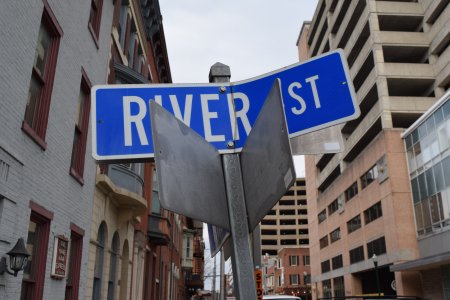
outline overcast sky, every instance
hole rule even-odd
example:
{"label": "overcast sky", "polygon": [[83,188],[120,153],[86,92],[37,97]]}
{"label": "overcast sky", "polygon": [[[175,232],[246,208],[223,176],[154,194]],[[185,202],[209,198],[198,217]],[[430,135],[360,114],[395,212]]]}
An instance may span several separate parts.
{"label": "overcast sky", "polygon": [[[296,43],[303,22],[311,20],[317,4],[317,0],[231,0],[225,1],[215,0],[160,0],[160,5],[173,83],[207,83],[210,67],[218,61],[231,67],[231,82],[240,81],[264,74],[297,62],[298,58]],[[295,157],[297,177],[304,176],[304,165],[302,157]],[[207,280],[205,289],[211,289],[211,281]]]}
{"label": "overcast sky", "polygon": [[[231,81],[240,81],[264,74],[297,62],[298,58],[296,43],[303,22],[311,20],[317,4],[317,0],[231,0],[225,1],[215,0],[160,0],[160,5],[173,83],[207,83],[210,67],[218,61],[231,67]],[[295,157],[297,177],[304,176],[304,166],[302,157]]]}
{"label": "overcast sky", "polygon": [[225,1],[215,0],[160,0],[160,4],[172,76],[174,83],[201,83],[208,82],[209,69],[213,63],[220,62],[230,66],[231,70],[231,81],[239,81],[260,75],[294,63],[298,61],[296,42],[303,22],[311,19],[317,4],[317,0],[232,0]]}

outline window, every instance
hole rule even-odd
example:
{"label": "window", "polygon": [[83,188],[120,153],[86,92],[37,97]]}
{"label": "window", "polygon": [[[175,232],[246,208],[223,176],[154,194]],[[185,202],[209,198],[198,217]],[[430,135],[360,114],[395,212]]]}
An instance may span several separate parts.
{"label": "window", "polygon": [[110,258],[110,266],[108,284],[108,290],[107,299],[110,300],[114,300],[115,292],[115,288],[117,285],[116,279],[117,271],[117,266],[118,258],[120,254],[119,251],[120,248],[119,235],[117,231],[114,234],[112,241],[111,247]]}
{"label": "window", "polygon": [[279,221],[281,226],[282,225],[294,225],[296,224],[296,220],[294,219],[281,219]]}
{"label": "window", "polygon": [[30,202],[30,207],[32,210],[29,223],[26,249],[32,255],[28,258],[28,262],[24,270],[22,284],[21,299],[37,299],[41,300],[43,296],[43,290],[45,278],[48,245],[51,219],[53,218],[53,213],[50,212],[33,202]]}
{"label": "window", "polygon": [[334,297],[344,297],[345,295],[344,278],[345,277],[341,276],[333,279],[334,295]]}
{"label": "window", "polygon": [[332,203],[328,205],[328,216],[332,215],[333,213],[337,211],[339,207],[338,200],[339,199],[335,199]]}
{"label": "window", "polygon": [[70,248],[69,257],[69,263],[68,268],[66,288],[65,295],[65,300],[74,300],[78,299],[81,262],[83,243],[83,237],[85,231],[73,224],[71,224]]}
{"label": "window", "polygon": [[324,237],[320,239],[319,243],[320,245],[320,249],[324,248],[324,247],[328,246],[328,237],[327,235],[325,236]]}
{"label": "window", "polygon": [[185,250],[185,254],[186,258],[190,258],[191,257],[190,253],[191,245],[190,247],[191,240],[189,236],[186,236],[185,239],[186,246]]}
{"label": "window", "polygon": [[122,47],[122,49],[124,49],[127,26],[128,20],[128,1],[123,0],[120,9],[120,13],[118,25],[119,42]]}
{"label": "window", "polygon": [[154,167],[153,171],[152,180],[152,210],[152,214],[161,215],[161,207],[159,199],[159,195],[158,182],[156,170]]}
{"label": "window", "polygon": [[261,225],[276,225],[276,220],[263,219],[261,222]]}
{"label": "window", "polygon": [[364,260],[364,251],[363,246],[359,246],[359,247],[353,249],[349,251],[350,257],[350,263],[353,264],[358,262]]}
{"label": "window", "polygon": [[323,261],[321,264],[321,269],[322,273],[325,273],[330,271],[330,260],[325,260],[327,261]]}
{"label": "window", "polygon": [[23,131],[33,139],[42,149],[46,149],[45,137],[47,127],[51,96],[56,66],[60,39],[63,33],[47,2],[44,0],[44,9],[39,30],[38,37],[30,83],[26,108],[22,127]]}
{"label": "window", "polygon": [[319,224],[325,220],[326,220],[327,216],[326,214],[326,210],[325,209],[321,211],[318,215],[318,220]]}
{"label": "window", "polygon": [[101,17],[103,0],[92,0],[91,3],[89,22],[88,26],[90,31],[94,38],[94,40],[98,48],[98,42],[100,30]]}
{"label": "window", "polygon": [[332,258],[332,266],[333,270],[338,269],[343,267],[343,262],[342,255],[339,255]]}
{"label": "window", "polygon": [[345,201],[348,201],[358,194],[358,188],[356,180],[344,193],[345,197]]}
{"label": "window", "polygon": [[293,190],[288,190],[285,194],[285,196],[295,196],[295,191]]}
{"label": "window", "polygon": [[381,237],[371,242],[367,243],[367,251],[368,257],[372,257],[374,253],[375,254],[378,255],[386,253],[385,237]]}
{"label": "window", "polygon": [[324,280],[322,283],[322,287],[323,289],[322,294],[323,292],[323,297],[327,298],[331,298],[332,296],[331,281],[329,278],[328,280]]}
{"label": "window", "polygon": [[291,210],[284,209],[279,211],[280,213],[280,215],[296,215],[295,209],[289,209]]}
{"label": "window", "polygon": [[309,266],[310,264],[310,256],[306,255],[304,256],[303,257],[303,265],[305,266]]}
{"label": "window", "polygon": [[290,284],[293,285],[298,285],[299,283],[299,275],[297,274],[290,274]]}
{"label": "window", "polygon": [[100,225],[97,236],[97,240],[95,260],[93,284],[92,295],[92,299],[101,299],[101,287],[103,271],[104,256],[106,241],[106,235],[107,237],[106,229],[106,225],[104,222]]}
{"label": "window", "polygon": [[298,256],[289,256],[290,266],[297,266],[298,264]]}
{"label": "window", "polygon": [[70,174],[75,178],[81,183],[83,183],[84,166],[86,149],[86,144],[88,131],[90,107],[90,91],[91,85],[83,69],[80,89],[80,93],[78,98],[77,109],[75,117],[75,125],[72,152]]}
{"label": "window", "polygon": [[355,231],[360,228],[361,228],[361,219],[360,215],[357,215],[349,221],[347,223],[347,227],[348,233],[351,233]]}
{"label": "window", "polygon": [[296,239],[283,239],[280,241],[281,245],[296,245]]}
{"label": "window", "polygon": [[376,203],[376,204],[364,211],[365,220],[365,224],[367,224],[373,221],[382,216],[382,211],[381,202]]}
{"label": "window", "polygon": [[[294,229],[281,229],[280,232],[281,235],[296,235],[296,230]],[[277,230],[267,230],[273,232],[273,234],[277,235],[276,234]]]}
{"label": "window", "polygon": [[366,187],[375,180],[378,176],[378,170],[377,165],[374,165],[371,169],[366,172],[362,177],[361,175],[361,188],[363,189]]}
{"label": "window", "polygon": [[309,233],[308,229],[299,229],[298,232],[299,235],[307,235]]}
{"label": "window", "polygon": [[306,285],[311,283],[311,275],[309,274],[304,274],[304,284]]}
{"label": "window", "polygon": [[[136,63],[138,53],[139,45],[139,41],[137,31],[135,28],[134,30],[130,35],[130,41],[128,51],[128,66],[132,69],[134,69],[135,61]],[[134,22],[133,25],[132,27],[134,27]]]}
{"label": "window", "polygon": [[332,243],[339,240],[340,238],[341,240],[341,236],[340,227],[336,229],[330,233],[330,239],[331,243]]}

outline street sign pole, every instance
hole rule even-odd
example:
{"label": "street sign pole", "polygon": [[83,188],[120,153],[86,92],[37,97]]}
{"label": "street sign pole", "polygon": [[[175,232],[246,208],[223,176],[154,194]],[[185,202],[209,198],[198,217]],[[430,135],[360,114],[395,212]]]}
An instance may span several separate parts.
{"label": "street sign pole", "polygon": [[[230,224],[233,254],[232,259],[233,277],[235,285],[235,294],[238,300],[253,299],[257,299],[251,245],[249,235],[249,227],[246,214],[247,210],[244,195],[244,189],[239,154],[223,154],[222,159],[225,182]],[[210,82],[228,82],[231,75],[229,66],[217,63],[211,67],[209,76]],[[233,147],[232,143],[229,147]]]}

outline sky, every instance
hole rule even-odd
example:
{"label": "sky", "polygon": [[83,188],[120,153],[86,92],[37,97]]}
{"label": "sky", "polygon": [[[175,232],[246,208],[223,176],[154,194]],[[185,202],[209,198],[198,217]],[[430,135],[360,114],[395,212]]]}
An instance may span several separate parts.
{"label": "sky", "polygon": [[174,83],[208,83],[209,68],[216,62],[221,62],[231,67],[231,81],[238,81],[251,78],[283,67],[298,62],[296,43],[303,22],[311,19],[318,0],[230,0],[226,1],[200,0],[160,0],[160,5],[173,82]]}
{"label": "sky", "polygon": [[[310,21],[317,5],[318,0],[231,0],[225,1],[215,0],[159,0],[173,83],[207,83],[210,67],[217,62],[228,65],[231,70],[231,81],[233,82],[252,78],[298,62],[298,54],[296,44],[301,27],[304,21]],[[295,156],[294,161],[296,169],[297,177],[304,177],[304,161],[302,156]]]}
{"label": "sky", "polygon": [[[229,0],[225,1],[215,0],[159,0],[173,83],[207,83],[210,67],[217,62],[228,65],[231,70],[231,82],[249,79],[298,62],[298,54],[296,44],[301,27],[304,21],[310,21],[317,6],[317,0]],[[296,168],[297,177],[304,177],[304,163],[303,156],[295,156],[294,161]],[[210,289],[212,280],[207,280],[205,284],[205,289]],[[205,248],[209,248],[208,242]],[[217,282],[216,287],[220,288]]]}

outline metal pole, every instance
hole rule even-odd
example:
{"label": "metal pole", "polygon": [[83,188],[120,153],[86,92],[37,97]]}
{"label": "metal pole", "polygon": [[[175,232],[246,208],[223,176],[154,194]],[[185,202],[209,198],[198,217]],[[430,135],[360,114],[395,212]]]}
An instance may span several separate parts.
{"label": "metal pole", "polygon": [[[229,214],[233,255],[232,256],[233,277],[235,285],[235,294],[238,300],[256,300],[257,298],[251,246],[244,194],[244,189],[239,154],[223,154],[222,158]],[[231,75],[230,68],[224,64],[216,63],[211,67],[209,77],[210,82],[229,82]],[[229,146],[234,147],[234,142],[230,141]]]}
{"label": "metal pole", "polygon": [[225,277],[224,275],[225,269],[225,264],[224,253],[222,249],[220,252],[220,300],[225,300],[226,298]]}
{"label": "metal pole", "polygon": [[376,279],[376,283],[377,287],[378,299],[381,296],[380,291],[380,285],[379,276],[378,267],[378,263],[375,263],[375,267]]}
{"label": "metal pole", "polygon": [[232,258],[233,272],[233,276],[236,288],[235,289],[236,295],[238,300],[256,300],[256,286],[253,266],[252,251],[249,236],[249,232],[244,195],[243,184],[241,174],[240,160],[238,154],[225,154],[222,158],[226,185],[228,206],[229,208],[231,233],[233,253]]}
{"label": "metal pole", "polygon": [[216,300],[216,257],[218,256],[215,256],[214,259],[213,263],[214,263],[213,269],[213,273],[212,280],[213,280],[212,285],[212,300]]}

